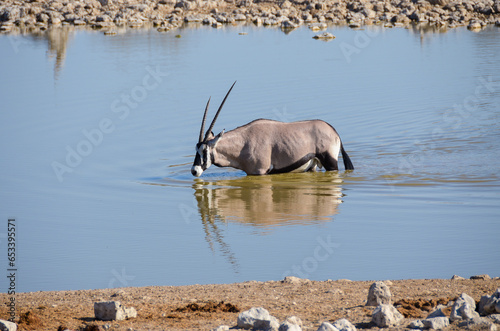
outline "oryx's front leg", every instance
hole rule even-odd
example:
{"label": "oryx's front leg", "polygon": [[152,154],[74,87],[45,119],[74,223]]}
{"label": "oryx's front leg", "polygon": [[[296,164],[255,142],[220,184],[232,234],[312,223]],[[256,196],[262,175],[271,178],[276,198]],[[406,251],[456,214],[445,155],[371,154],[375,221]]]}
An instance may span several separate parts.
{"label": "oryx's front leg", "polygon": [[244,172],[250,175],[264,175],[269,174],[272,168],[271,160],[259,160],[254,163],[254,165],[249,170]]}

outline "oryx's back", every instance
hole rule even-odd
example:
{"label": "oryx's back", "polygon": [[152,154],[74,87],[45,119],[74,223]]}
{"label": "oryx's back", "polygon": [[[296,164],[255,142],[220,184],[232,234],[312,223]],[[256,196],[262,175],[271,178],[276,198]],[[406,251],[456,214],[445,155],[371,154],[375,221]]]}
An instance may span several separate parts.
{"label": "oryx's back", "polygon": [[289,154],[301,153],[303,148],[307,148],[307,151],[327,149],[331,144],[332,140],[340,141],[338,134],[332,126],[321,120],[312,120],[293,122],[288,123],[265,119],[258,119],[227,133],[229,135],[234,132],[237,137],[244,136],[247,144],[256,144],[255,148],[262,147],[266,147],[259,144],[265,144],[276,149],[275,151],[288,151]]}

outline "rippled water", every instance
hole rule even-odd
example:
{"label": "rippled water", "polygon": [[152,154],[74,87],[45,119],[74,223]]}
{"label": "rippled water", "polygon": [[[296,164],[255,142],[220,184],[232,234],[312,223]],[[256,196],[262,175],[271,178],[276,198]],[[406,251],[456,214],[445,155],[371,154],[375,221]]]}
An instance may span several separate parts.
{"label": "rippled water", "polygon": [[[7,218],[17,218],[17,244],[18,290],[26,291],[228,282],[279,279],[288,274],[317,280],[347,278],[354,279],[442,278],[487,273],[498,276],[500,255],[500,165],[500,30],[492,26],[477,33],[462,28],[446,31],[419,28],[403,29],[328,27],[337,38],[327,43],[311,39],[314,33],[304,27],[286,34],[278,29],[242,25],[215,29],[194,25],[165,34],[152,30],[125,30],[114,36],[87,30],[51,30],[37,34],[0,35],[1,70],[0,83],[1,109],[0,215],[4,223],[0,230],[3,261],[7,258]],[[239,170],[212,167],[197,180],[189,174],[203,110],[209,95],[215,108],[234,80],[238,80],[215,127],[215,131],[229,130],[259,117],[285,121],[319,118],[331,123],[338,131],[356,169],[352,172],[328,172],[249,177]]]}

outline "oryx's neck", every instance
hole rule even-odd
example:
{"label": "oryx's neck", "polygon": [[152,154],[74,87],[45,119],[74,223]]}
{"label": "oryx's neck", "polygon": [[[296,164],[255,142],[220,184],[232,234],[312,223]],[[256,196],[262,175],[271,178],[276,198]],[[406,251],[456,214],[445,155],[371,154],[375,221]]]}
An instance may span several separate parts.
{"label": "oryx's neck", "polygon": [[223,135],[220,139],[213,153],[213,162],[216,166],[223,167],[232,167],[236,168],[241,169],[239,157],[241,151],[245,143],[240,135],[234,135],[232,130]]}

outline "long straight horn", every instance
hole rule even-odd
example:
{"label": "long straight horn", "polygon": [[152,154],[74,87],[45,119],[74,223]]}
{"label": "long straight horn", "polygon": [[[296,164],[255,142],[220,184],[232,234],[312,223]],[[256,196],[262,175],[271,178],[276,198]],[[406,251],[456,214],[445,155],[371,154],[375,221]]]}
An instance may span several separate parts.
{"label": "long straight horn", "polygon": [[236,82],[237,81],[235,81],[227,93],[220,106],[210,126],[205,135],[204,140],[205,141],[206,141],[212,130],[214,126],[218,116],[227,98],[234,86]]}
{"label": "long straight horn", "polygon": [[203,140],[204,128],[206,120],[207,113],[209,108],[210,100],[211,98],[209,97],[205,110],[202,122],[199,136],[199,140],[198,143],[201,143]]}

